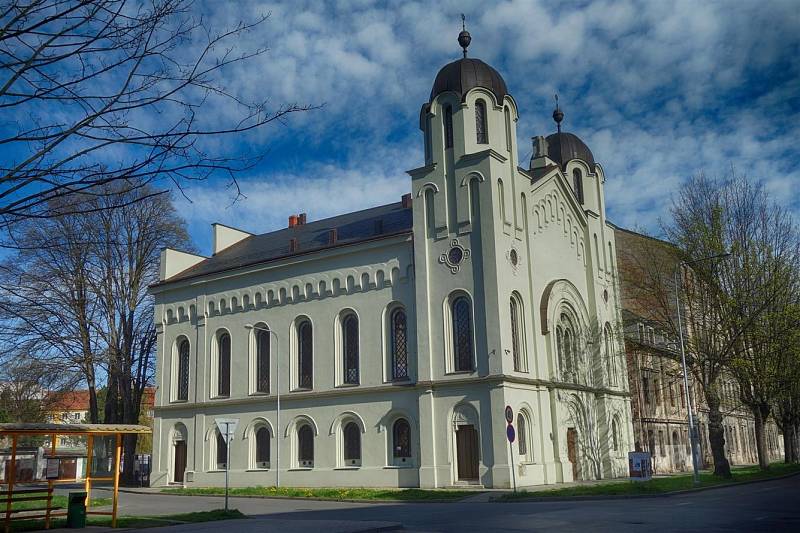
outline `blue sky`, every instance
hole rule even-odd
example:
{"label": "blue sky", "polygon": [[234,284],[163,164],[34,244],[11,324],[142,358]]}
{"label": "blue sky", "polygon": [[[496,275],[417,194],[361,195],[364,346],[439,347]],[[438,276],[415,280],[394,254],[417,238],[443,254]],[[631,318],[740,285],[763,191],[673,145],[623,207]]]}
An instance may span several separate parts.
{"label": "blue sky", "polygon": [[558,91],[566,116],[563,128],[583,138],[605,170],[609,218],[618,224],[659,234],[659,219],[667,214],[672,191],[693,174],[725,175],[730,169],[765,182],[772,195],[800,216],[800,9],[796,1],[643,1],[619,0],[555,2],[551,0],[374,2],[369,0],[258,2],[208,2],[201,6],[209,20],[218,27],[269,12],[269,20],[236,41],[241,50],[268,47],[268,52],[225,74],[229,89],[250,99],[268,98],[274,107],[282,103],[317,104],[322,108],[293,116],[247,137],[223,141],[225,151],[267,152],[260,165],[238,178],[244,197],[234,202],[235,194],[224,179],[193,183],[185,190],[189,200],[176,198],[200,253],[210,254],[211,222],[221,222],[256,234],[283,227],[289,214],[307,212],[311,220],[398,200],[411,186],[405,171],[421,165],[424,151],[417,118],[439,68],[459,57],[460,12],[464,12],[473,38],[469,54],[490,63],[502,74],[519,107],[518,141],[521,163],[530,157],[530,136],[552,132],[553,94]]}

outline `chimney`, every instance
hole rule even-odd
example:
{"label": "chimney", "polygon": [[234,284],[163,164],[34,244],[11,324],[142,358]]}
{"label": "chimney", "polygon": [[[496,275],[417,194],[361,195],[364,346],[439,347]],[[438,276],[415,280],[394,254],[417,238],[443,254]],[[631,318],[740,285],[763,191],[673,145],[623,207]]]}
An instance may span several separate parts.
{"label": "chimney", "polygon": [[300,225],[305,225],[307,221],[307,214],[305,213],[300,213],[298,216],[297,224]]}
{"label": "chimney", "polygon": [[380,219],[375,221],[374,225],[374,229],[375,235],[379,235],[383,233],[384,229],[383,219]]}
{"label": "chimney", "polygon": [[298,251],[299,247],[298,241],[297,238],[292,237],[289,242],[290,252],[294,252]]}
{"label": "chimney", "polygon": [[328,235],[328,244],[331,245],[336,244],[336,243],[338,239],[338,230],[335,228],[329,230]]}
{"label": "chimney", "polygon": [[532,137],[533,151],[531,158],[529,168],[545,167],[544,158],[548,156],[548,143],[544,136],[535,136],[537,137]]}
{"label": "chimney", "polygon": [[404,194],[401,199],[402,203],[402,207],[405,209],[413,207],[412,206],[412,197],[410,193],[406,194]]}
{"label": "chimney", "polygon": [[297,215],[290,215],[288,221],[288,227],[291,228],[295,227],[298,223],[298,219]]}

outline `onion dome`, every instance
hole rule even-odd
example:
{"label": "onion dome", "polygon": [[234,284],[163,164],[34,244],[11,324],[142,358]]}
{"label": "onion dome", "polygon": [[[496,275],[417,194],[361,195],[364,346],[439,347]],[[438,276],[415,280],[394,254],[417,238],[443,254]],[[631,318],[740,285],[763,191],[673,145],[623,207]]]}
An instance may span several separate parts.
{"label": "onion dome", "polygon": [[557,132],[546,137],[548,157],[564,168],[569,161],[576,159],[582,160],[586,163],[593,169],[595,165],[595,161],[592,152],[584,142],[577,136],[571,133],[565,132]]}

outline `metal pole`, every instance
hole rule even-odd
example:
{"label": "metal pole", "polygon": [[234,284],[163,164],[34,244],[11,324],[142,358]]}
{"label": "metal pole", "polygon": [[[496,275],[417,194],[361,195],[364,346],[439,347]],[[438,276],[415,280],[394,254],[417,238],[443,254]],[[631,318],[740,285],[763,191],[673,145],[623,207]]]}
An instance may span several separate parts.
{"label": "metal pole", "polygon": [[693,405],[689,390],[688,376],[681,319],[680,290],[680,273],[684,263],[679,263],[675,273],[675,280],[676,302],[681,354],[681,359],[685,392],[687,400],[688,419],[693,468],[693,480],[694,484],[699,484],[699,476],[697,452],[697,433],[694,426]]}
{"label": "metal pole", "polygon": [[85,502],[85,506],[88,514],[88,512],[90,505],[91,481],[91,476],[93,456],[94,436],[91,434],[87,434],[87,462],[86,469],[85,490],[87,494]]}
{"label": "metal pole", "polygon": [[516,494],[517,487],[516,489],[516,476],[515,472],[513,456],[514,456],[512,443],[513,442],[509,441],[510,461],[512,474],[513,490]]}
{"label": "metal pole", "polygon": [[114,480],[113,497],[112,520],[112,528],[117,527],[118,499],[119,489],[120,463],[122,447],[122,434],[117,432],[115,443],[115,461]]}
{"label": "metal pole", "polygon": [[228,501],[229,481],[230,459],[231,438],[230,431],[230,423],[226,421],[226,458],[225,481],[225,511],[228,512]]}
{"label": "metal pole", "polygon": [[277,409],[276,418],[275,438],[276,456],[276,488],[280,488],[280,456],[281,442],[279,439],[281,425],[280,420],[281,409],[280,402],[280,386],[278,356],[279,358],[279,340],[277,334],[269,330],[270,334],[274,334],[276,347],[275,361],[276,373],[275,371],[276,394]]}

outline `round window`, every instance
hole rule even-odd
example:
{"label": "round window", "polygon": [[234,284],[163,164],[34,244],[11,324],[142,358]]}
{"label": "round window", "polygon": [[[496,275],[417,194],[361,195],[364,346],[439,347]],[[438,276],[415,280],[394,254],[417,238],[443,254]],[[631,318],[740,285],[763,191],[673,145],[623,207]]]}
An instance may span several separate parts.
{"label": "round window", "polygon": [[451,264],[456,265],[460,264],[463,258],[463,249],[457,246],[450,249],[448,254],[448,258]]}
{"label": "round window", "polygon": [[512,249],[510,252],[509,257],[511,262],[513,266],[517,266],[518,262],[518,255],[516,250]]}

